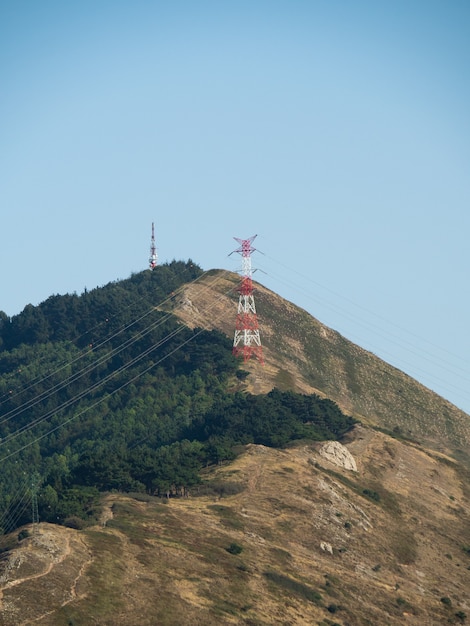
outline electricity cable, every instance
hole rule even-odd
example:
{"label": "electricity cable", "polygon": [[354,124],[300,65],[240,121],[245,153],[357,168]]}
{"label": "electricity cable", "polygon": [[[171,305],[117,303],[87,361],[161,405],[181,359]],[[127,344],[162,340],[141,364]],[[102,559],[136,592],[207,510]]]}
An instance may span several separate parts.
{"label": "electricity cable", "polygon": [[[361,319],[351,314],[336,306],[332,306],[327,303],[327,307],[336,312],[338,312],[344,317],[352,321],[356,324],[368,330],[394,344],[403,347],[408,351],[423,359],[432,363],[436,363],[436,361],[429,357],[435,356],[427,351],[420,351],[427,356],[422,356],[414,344],[406,340],[402,339],[396,335],[375,324],[365,322]],[[284,280],[274,274],[270,273],[269,276],[289,287],[294,288],[310,298],[310,294],[304,290],[299,289],[294,283]],[[441,364],[443,360],[439,360],[438,365],[444,370],[467,381],[467,378],[449,368]],[[313,297],[311,299],[320,303],[325,307],[325,303]]]}
{"label": "electricity cable", "polygon": [[[94,344],[94,350],[98,349],[136,324],[160,307],[167,303],[186,287],[195,283],[203,278],[208,273],[206,271],[192,281],[180,286],[172,295],[167,297],[160,303],[151,307],[145,313],[102,341]],[[65,361],[62,365],[38,381],[34,378],[28,386],[20,390],[13,395],[8,393],[3,395],[4,400],[0,400],[0,405],[35,386],[44,382],[75,362],[83,358],[89,354],[89,350],[85,349],[74,359]],[[70,342],[73,344],[103,324],[105,322],[101,322],[91,329],[86,331]],[[136,303],[144,299],[142,295],[139,299],[127,307],[135,306]],[[118,316],[109,316],[107,320],[114,318]]]}
{"label": "electricity cable", "polygon": [[0,424],[5,423],[23,412],[28,408],[31,408],[52,395],[88,374],[104,363],[108,361],[127,348],[128,348],[154,330],[159,326],[167,321],[170,316],[169,314],[150,325],[145,331],[141,331],[138,335],[127,340],[123,343],[80,370],[72,374],[67,378],[57,383],[52,387],[39,394],[32,399],[11,410],[2,417]]}
{"label": "electricity cable", "polygon": [[140,378],[143,375],[151,370],[162,362],[167,358],[172,355],[185,345],[194,339],[206,329],[201,329],[190,337],[166,355],[137,374],[109,393],[106,398],[102,397],[92,404],[65,420],[48,431],[37,437],[32,441],[31,441],[5,456],[0,458],[0,463],[8,459],[48,436],[73,420],[89,411],[97,406],[107,398],[112,396]]}
{"label": "electricity cable", "polygon": [[466,363],[470,363],[468,359],[456,354],[413,332],[401,326],[379,314],[357,303],[353,300],[316,281],[309,276],[304,275],[296,269],[288,267],[277,258],[261,253],[268,259],[276,263],[291,273],[295,273],[301,278],[327,291],[333,295],[340,298],[359,309],[395,327],[399,330],[415,337],[415,338],[425,342],[437,349],[447,353],[452,356]]}
{"label": "electricity cable", "polygon": [[[172,313],[167,313],[163,317],[158,319],[146,328],[140,331],[137,335],[126,340],[119,346],[117,346],[110,352],[100,357],[80,370],[72,374],[67,378],[57,383],[51,388],[47,389],[28,401],[4,414],[0,421],[0,425],[10,420],[26,410],[49,398],[52,394],[64,388],[92,371],[127,348],[139,341],[148,334],[164,323],[172,317]],[[146,314],[129,324],[123,329],[97,345],[96,349],[104,345],[109,341],[131,327],[137,322],[140,321],[150,313],[159,310],[153,306]],[[208,290],[215,284],[221,280],[226,272],[204,288]],[[167,303],[175,295],[172,295],[157,305],[160,307]],[[64,366],[67,367],[75,361],[74,360]],[[42,380],[46,380],[51,377],[48,376]],[[195,280],[188,284],[194,284]]]}
{"label": "electricity cable", "polygon": [[[107,376],[102,380],[50,411],[45,415],[22,427],[0,442],[0,446],[11,441],[21,434],[30,430],[37,425],[63,409],[68,407],[84,397],[90,392],[104,384],[109,380],[126,370],[182,331],[187,329],[182,325],[165,337],[155,345],[151,346],[145,351]],[[8,459],[34,444],[79,416],[90,410],[131,383],[156,366],[192,340],[206,329],[202,328],[189,338],[177,346],[166,355],[137,374],[129,380],[107,394],[107,396],[99,399],[78,413],[72,416],[33,440],[6,455],[0,459],[0,462]],[[218,301],[234,290],[231,288],[219,296]]]}
{"label": "electricity cable", "polygon": [[6,510],[0,518],[0,527],[4,529],[4,533],[8,533],[10,528],[15,528],[19,519],[27,507],[31,499],[31,495],[29,487],[22,490],[21,498],[18,496],[11,500],[15,503],[13,507]]}
{"label": "electricity cable", "polygon": [[0,518],[0,526],[3,530],[3,532],[8,532],[7,528],[15,527],[15,523],[18,521],[20,514],[18,512],[19,507],[22,507],[24,499],[28,496],[28,489],[26,488],[19,493],[18,492],[12,497],[11,501],[13,504],[4,511]]}
{"label": "electricity cable", "polygon": [[[396,328],[400,331],[408,334],[447,354],[464,362],[465,363],[469,363],[468,359],[454,353],[432,342],[427,339],[416,334],[404,328],[392,321],[386,318],[342,295],[312,279],[312,278],[304,275],[297,270],[289,267],[279,261],[279,260],[268,255],[264,255],[268,259],[276,263],[291,273],[294,273],[304,280],[308,281],[327,291],[336,297],[338,297],[357,308]],[[339,311],[345,312],[343,308],[332,306]],[[296,286],[292,283],[289,283],[293,286]],[[303,290],[302,289],[303,293],[308,293]]]}
{"label": "electricity cable", "polygon": [[[454,376],[466,381],[468,381],[468,377],[462,375],[463,370],[460,366],[450,363],[426,350],[421,349],[415,344],[375,324],[365,322],[362,318],[360,320],[350,312],[328,302],[321,301],[314,297],[304,289],[301,289],[291,281],[286,281],[271,272],[264,272],[269,276],[273,278],[278,282],[281,282],[326,307],[338,313],[343,317],[352,321],[356,324],[363,327],[384,338],[391,343],[397,345],[420,358],[436,365],[441,369],[450,373]],[[450,391],[449,385],[458,391],[460,396],[468,394],[460,387],[453,385],[443,378],[430,373],[414,364],[408,363],[405,359],[391,355],[394,359],[411,366],[411,368],[422,372]],[[429,344],[448,353],[452,357],[452,353],[436,346],[430,342],[426,342]],[[363,309],[381,319],[386,320],[366,309]],[[391,354],[382,348],[379,349],[381,353]],[[359,345],[364,345],[362,338],[357,341]],[[415,336],[419,339],[415,334],[409,333],[410,335]],[[296,271],[288,268],[290,272]],[[303,276],[297,272],[301,276],[306,279],[307,277]],[[387,332],[389,336],[383,335]],[[401,329],[396,324],[395,327]],[[350,331],[346,334],[351,335]],[[368,341],[369,345],[374,346]],[[363,308],[358,305],[358,308]]]}
{"label": "electricity cable", "polygon": [[151,346],[130,361],[123,365],[106,376],[102,379],[88,387],[83,391],[59,405],[45,414],[22,426],[2,439],[0,443],[0,447],[8,443],[19,435],[28,431],[35,426],[74,404],[86,396],[91,392],[102,386],[107,382],[136,363],[156,349],[160,347],[169,340],[186,328],[184,326],[180,326],[156,344]]}

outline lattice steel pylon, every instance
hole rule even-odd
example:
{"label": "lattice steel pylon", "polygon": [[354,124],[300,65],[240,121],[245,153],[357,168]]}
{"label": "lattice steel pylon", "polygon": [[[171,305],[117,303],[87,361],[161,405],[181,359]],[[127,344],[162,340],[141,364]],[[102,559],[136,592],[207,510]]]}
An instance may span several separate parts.
{"label": "lattice steel pylon", "polygon": [[264,365],[262,349],[258,321],[253,293],[253,287],[251,259],[251,254],[255,249],[252,244],[257,235],[245,240],[233,237],[241,246],[231,253],[236,252],[242,255],[242,276],[240,284],[238,288],[239,295],[238,310],[236,320],[236,325],[233,344],[233,354],[236,356],[242,356],[244,362],[248,361],[252,356],[256,357],[260,363]]}
{"label": "lattice steel pylon", "polygon": [[40,482],[40,478],[38,474],[34,473],[31,478],[31,488],[30,486],[31,494],[32,520],[32,526],[33,534],[37,534],[39,527],[38,499],[38,491]]}

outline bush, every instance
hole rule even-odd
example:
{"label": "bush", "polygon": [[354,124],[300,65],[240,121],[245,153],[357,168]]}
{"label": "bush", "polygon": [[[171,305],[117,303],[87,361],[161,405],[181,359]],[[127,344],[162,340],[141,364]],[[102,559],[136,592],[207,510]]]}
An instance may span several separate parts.
{"label": "bush", "polygon": [[75,516],[72,516],[68,517],[64,520],[63,525],[69,528],[79,530],[83,529],[85,527],[86,523],[84,520],[79,517]]}
{"label": "bush", "polygon": [[265,577],[270,581],[276,584],[289,593],[293,593],[310,601],[318,605],[321,605],[323,596],[310,587],[285,575],[270,571],[264,573]]}
{"label": "bush", "polygon": [[362,493],[367,497],[377,502],[381,501],[380,500],[380,494],[375,491],[368,489],[364,489]]}
{"label": "bush", "polygon": [[226,548],[227,552],[231,553],[229,554],[237,555],[241,553],[243,551],[243,547],[240,545],[234,542],[233,542]]}
{"label": "bush", "polygon": [[22,541],[22,540],[27,538],[30,537],[30,532],[26,529],[22,529],[18,534],[18,541]]}
{"label": "bush", "polygon": [[215,480],[198,485],[192,489],[192,495],[197,496],[212,496],[227,497],[231,495],[235,495],[242,492],[245,488],[242,484],[230,481]]}

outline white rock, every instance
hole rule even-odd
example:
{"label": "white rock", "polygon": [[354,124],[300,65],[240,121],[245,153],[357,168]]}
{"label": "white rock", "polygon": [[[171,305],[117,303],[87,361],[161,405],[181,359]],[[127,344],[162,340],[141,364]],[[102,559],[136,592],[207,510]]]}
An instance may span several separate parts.
{"label": "white rock", "polygon": [[330,462],[347,470],[357,472],[357,467],[355,459],[346,447],[336,441],[331,441],[324,444],[320,449],[319,454],[330,461]]}
{"label": "white rock", "polygon": [[332,545],[326,542],[321,542],[320,545],[320,547],[322,550],[331,554],[333,554],[333,550]]}

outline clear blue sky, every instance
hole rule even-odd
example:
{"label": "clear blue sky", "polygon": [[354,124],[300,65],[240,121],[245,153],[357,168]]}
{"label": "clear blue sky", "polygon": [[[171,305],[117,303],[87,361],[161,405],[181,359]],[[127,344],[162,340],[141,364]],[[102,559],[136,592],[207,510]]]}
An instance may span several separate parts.
{"label": "clear blue sky", "polygon": [[78,2],[22,0],[0,3],[0,201],[1,205],[0,308],[10,316],[57,293],[80,292],[147,268],[151,222],[155,222],[160,261],[191,258],[205,268],[238,269],[240,261],[233,238],[258,234],[253,264],[261,270],[254,277],[326,323],[470,412],[470,353],[468,271],[470,263],[470,8],[468,0],[361,1],[315,0],[213,2],[86,0]]}

